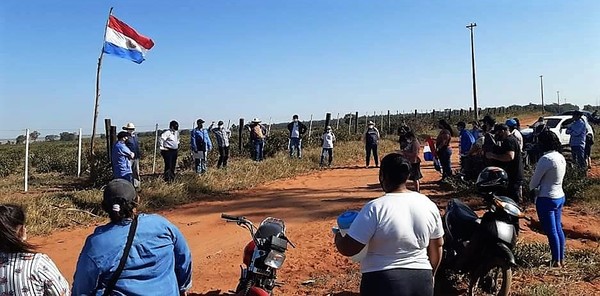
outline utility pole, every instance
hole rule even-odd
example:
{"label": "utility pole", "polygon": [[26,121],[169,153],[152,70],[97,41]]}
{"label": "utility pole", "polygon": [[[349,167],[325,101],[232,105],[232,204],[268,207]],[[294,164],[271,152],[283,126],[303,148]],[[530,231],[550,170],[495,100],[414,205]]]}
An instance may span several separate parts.
{"label": "utility pole", "polygon": [[538,76],[540,77],[541,96],[541,100],[542,112],[543,115],[545,113],[544,100],[544,96],[543,79],[543,75]]}
{"label": "utility pole", "polygon": [[475,59],[474,46],[474,27],[476,27],[476,23],[471,23],[465,27],[470,30],[471,49],[472,71],[473,96],[475,121],[479,119],[479,111],[477,102],[476,85]]}
{"label": "utility pole", "polygon": [[558,90],[556,91],[557,95],[558,111],[559,114],[561,112],[560,107],[560,93]]}

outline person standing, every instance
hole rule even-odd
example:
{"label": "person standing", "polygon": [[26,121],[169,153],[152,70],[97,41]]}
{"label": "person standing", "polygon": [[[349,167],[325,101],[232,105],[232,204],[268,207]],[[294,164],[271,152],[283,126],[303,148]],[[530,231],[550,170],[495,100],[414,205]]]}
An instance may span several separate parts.
{"label": "person standing", "polygon": [[443,119],[438,120],[438,127],[441,129],[436,140],[436,154],[439,158],[440,163],[442,168],[442,180],[452,176],[451,164],[451,160],[452,150],[450,146],[451,139],[454,133],[450,125]]}
{"label": "person standing", "polygon": [[524,169],[521,154],[517,140],[510,133],[507,126],[504,124],[497,124],[493,130],[496,140],[500,142],[500,146],[495,146],[493,152],[487,152],[486,157],[495,162],[496,165],[502,168],[507,172],[509,180],[506,195],[517,203],[521,202],[522,191],[521,188],[524,175]]}
{"label": "person standing", "polygon": [[461,121],[462,122],[458,122],[456,126],[459,132],[459,153],[461,157],[463,157],[467,155],[471,149],[472,145],[474,144],[476,139],[475,138],[470,131],[466,129],[466,123]]}
{"label": "person standing", "polygon": [[406,134],[411,131],[410,127],[403,122],[399,128],[398,127],[398,132],[400,148],[401,151],[405,150],[409,145],[409,143],[406,137]]}
{"label": "person standing", "polygon": [[219,159],[217,164],[217,168],[226,168],[227,166],[229,155],[229,139],[231,135],[231,132],[229,128],[225,127],[223,121],[219,121],[217,124],[217,127],[212,127],[214,126],[214,122],[209,126],[209,130],[213,132],[217,141],[219,153]]}
{"label": "person standing", "polygon": [[258,118],[254,118],[251,123],[248,127],[250,131],[250,137],[253,149],[253,155],[254,160],[258,162],[264,160],[264,147],[266,135],[266,128],[260,124],[262,122]]}
{"label": "person standing", "polygon": [[199,118],[196,123],[197,123],[197,127],[192,130],[190,139],[191,143],[191,149],[193,153],[195,165],[195,170],[197,174],[204,174],[207,169],[207,156],[208,152],[212,149],[212,143],[209,136],[207,129],[203,128],[203,124],[205,121]]}
{"label": "person standing", "polygon": [[521,151],[523,151],[523,146],[524,142],[523,137],[521,133],[518,128],[518,121],[514,119],[508,119],[505,124],[507,125],[512,136],[516,139],[518,144]]}
{"label": "person standing", "polygon": [[570,135],[569,145],[571,149],[573,162],[582,170],[587,169],[585,158],[585,154],[586,136],[587,132],[586,125],[582,117],[582,113],[579,111],[575,111],[573,114],[573,122],[567,127],[566,133]]}
{"label": "person standing", "polygon": [[125,131],[120,131],[117,136],[117,141],[114,145],[111,152],[111,159],[113,174],[113,179],[124,179],[132,183],[133,183],[132,170],[132,165],[131,160],[135,158],[135,154],[127,147],[126,142],[129,136],[129,133]]}
{"label": "person standing", "polygon": [[192,256],[185,238],[178,228],[162,216],[155,214],[137,213],[139,199],[132,184],[118,179],[110,182],[104,190],[101,206],[110,218],[110,222],[96,228],[94,232],[88,236],[81,251],[76,267],[73,284],[73,295],[185,295],[192,285]]}
{"label": "person standing", "polygon": [[592,146],[594,143],[595,138],[594,137],[594,132],[590,124],[586,121],[586,134],[584,154],[586,161],[587,168],[588,170],[592,168],[591,151]]}
{"label": "person standing", "polygon": [[297,156],[300,160],[302,157],[302,136],[306,133],[307,129],[306,125],[299,121],[298,115],[293,115],[293,120],[287,126],[290,134],[289,137],[289,141],[290,157],[293,157],[294,153],[294,148],[297,152]]}
{"label": "person standing", "polygon": [[135,127],[133,123],[128,123],[122,127],[123,130],[128,132],[129,134],[128,138],[126,142],[127,147],[134,153],[134,157],[131,161],[133,184],[136,189],[139,189],[141,185],[141,181],[139,165],[140,165],[141,154],[140,143],[137,135],[135,132]]}
{"label": "person standing", "polygon": [[24,209],[20,205],[6,204],[0,204],[0,295],[58,296],[66,296],[71,295],[69,284],[52,260],[45,254],[36,252],[36,247],[27,242],[26,217]]}
{"label": "person standing", "polygon": [[403,295],[432,296],[434,278],[441,261],[444,232],[440,213],[436,205],[427,196],[406,189],[406,182],[410,173],[410,164],[400,153],[390,153],[382,159],[379,175],[380,184],[385,194],[367,203],[360,211],[344,237],[339,231],[335,235],[335,244],[338,251],[345,256],[355,256],[368,244],[367,254],[360,264],[361,273],[360,296],[396,296]]}
{"label": "person standing", "polygon": [[544,154],[538,161],[536,165],[535,170],[529,184],[529,189],[533,191],[537,189],[537,193],[535,203],[539,220],[548,238],[552,259],[551,266],[556,267],[562,267],[564,263],[565,253],[565,236],[562,227],[562,210],[565,203],[565,194],[562,187],[563,181],[566,171],[566,161],[564,157],[561,153],[561,145],[560,141],[555,133],[547,130],[542,132],[538,137],[540,151]]}
{"label": "person standing", "polygon": [[172,182],[175,177],[176,166],[178,153],[179,142],[179,133],[178,131],[179,125],[177,121],[174,120],[169,123],[169,129],[164,131],[159,139],[159,145],[164,162],[164,180],[167,182]]}
{"label": "person standing", "polygon": [[420,181],[423,177],[421,172],[420,167],[421,160],[419,156],[420,147],[420,143],[412,131],[409,131],[405,134],[408,144],[402,152],[403,156],[409,161],[411,165],[411,169],[410,174],[408,179],[414,182],[416,192],[420,192]]}
{"label": "person standing", "polygon": [[322,151],[320,161],[320,166],[323,167],[324,165],[325,155],[327,152],[328,156],[328,162],[327,166],[330,167],[332,163],[333,157],[333,153],[334,143],[336,140],[335,135],[332,131],[332,130],[331,126],[327,126],[325,131],[323,135],[322,136]]}
{"label": "person standing", "polygon": [[378,145],[380,138],[380,134],[373,121],[368,121],[367,128],[363,136],[363,141],[365,145],[366,157],[366,168],[369,168],[370,164],[371,153],[373,153],[374,162],[376,167],[379,167],[378,149]]}

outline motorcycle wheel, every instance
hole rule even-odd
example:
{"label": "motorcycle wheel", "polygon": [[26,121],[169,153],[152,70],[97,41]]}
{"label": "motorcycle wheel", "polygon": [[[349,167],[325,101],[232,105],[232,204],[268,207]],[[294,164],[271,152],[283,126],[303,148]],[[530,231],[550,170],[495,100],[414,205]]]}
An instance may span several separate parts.
{"label": "motorcycle wheel", "polygon": [[512,269],[504,264],[492,264],[490,267],[486,268],[479,273],[479,276],[472,276],[469,285],[469,296],[482,295],[509,296],[512,280]]}

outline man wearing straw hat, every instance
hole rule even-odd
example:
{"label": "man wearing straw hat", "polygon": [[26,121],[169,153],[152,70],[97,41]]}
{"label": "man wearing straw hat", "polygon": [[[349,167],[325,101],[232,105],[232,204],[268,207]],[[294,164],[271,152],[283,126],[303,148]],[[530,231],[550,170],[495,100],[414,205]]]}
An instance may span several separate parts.
{"label": "man wearing straw hat", "polygon": [[253,152],[252,156],[255,161],[262,161],[264,158],[263,152],[264,148],[264,144],[266,136],[266,128],[260,124],[262,122],[258,118],[254,118],[251,123],[248,127],[250,131],[250,137],[253,148]]}
{"label": "man wearing straw hat", "polygon": [[141,184],[141,180],[140,176],[139,165],[141,157],[140,148],[140,144],[137,135],[133,132],[135,131],[135,127],[133,123],[130,122],[121,128],[125,131],[129,133],[127,140],[125,143],[128,148],[134,153],[134,157],[131,161],[132,176],[133,180],[133,184],[136,189],[139,189]]}

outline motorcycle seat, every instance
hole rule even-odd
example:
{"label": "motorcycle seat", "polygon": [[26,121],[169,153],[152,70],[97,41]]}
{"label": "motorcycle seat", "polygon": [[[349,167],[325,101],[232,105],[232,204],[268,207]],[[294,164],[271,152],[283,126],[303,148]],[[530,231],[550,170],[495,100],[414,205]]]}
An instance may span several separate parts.
{"label": "motorcycle seat", "polygon": [[446,215],[446,219],[447,227],[453,236],[461,240],[468,240],[475,231],[479,224],[479,218],[475,212],[464,203],[457,199],[453,199],[448,203]]}

